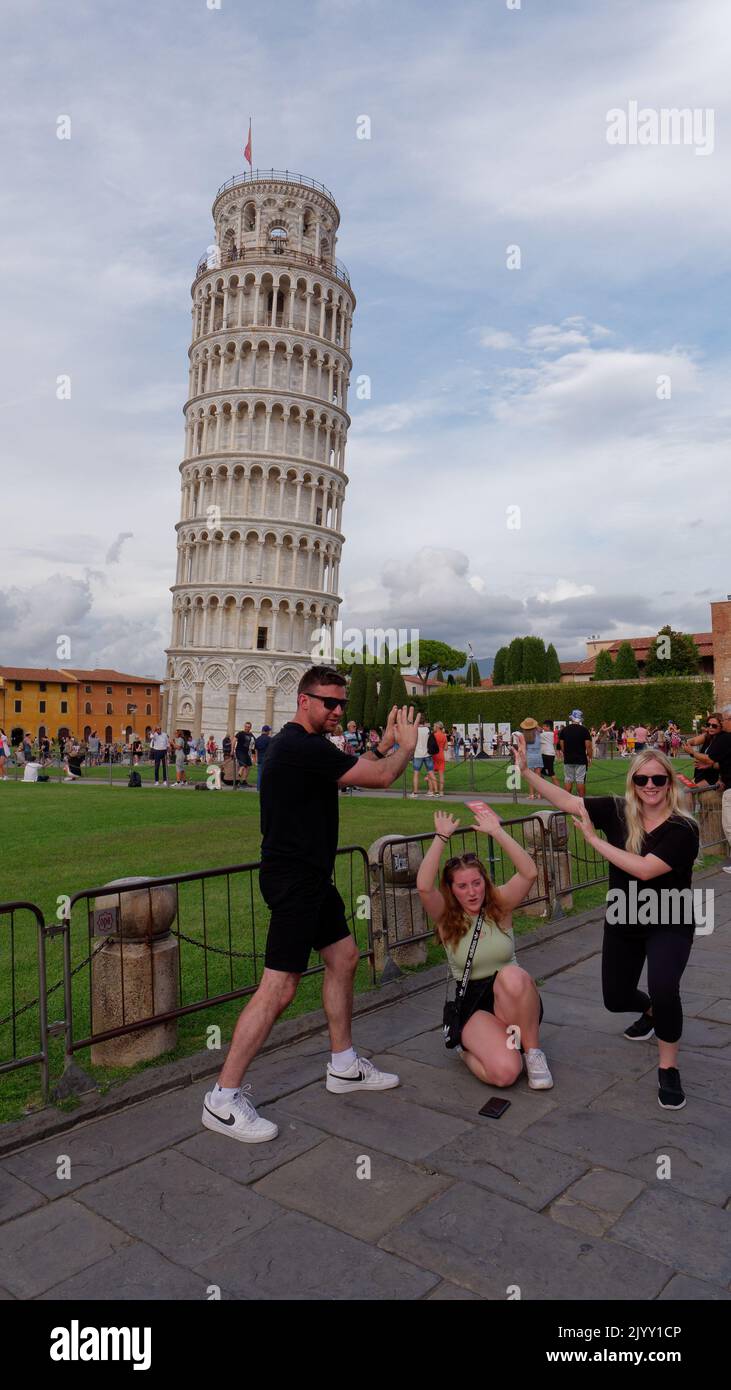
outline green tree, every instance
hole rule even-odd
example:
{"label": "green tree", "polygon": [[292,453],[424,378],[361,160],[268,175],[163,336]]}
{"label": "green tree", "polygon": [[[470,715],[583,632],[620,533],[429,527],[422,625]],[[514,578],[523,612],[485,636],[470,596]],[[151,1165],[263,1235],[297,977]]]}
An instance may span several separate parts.
{"label": "green tree", "polygon": [[376,717],[378,701],[377,673],[374,667],[370,667],[367,671],[364,701],[363,723],[365,728],[369,729],[376,726]]}
{"label": "green tree", "polygon": [[560,682],[561,676],[561,668],[557,652],[553,644],[549,644],[546,653],[546,661],[544,678],[546,683]]}
{"label": "green tree", "polygon": [[350,668],[350,682],[348,694],[348,703],[347,718],[355,720],[357,724],[361,725],[363,721],[366,683],[366,669],[361,663]]}
{"label": "green tree", "polygon": [[545,645],[543,639],[535,636],[528,636],[523,639],[523,649],[520,681],[525,684],[534,684],[541,683],[544,679],[546,660]]}
{"label": "green tree", "polygon": [[696,674],[699,667],[699,656],[697,648],[690,635],[674,631],[669,624],[660,629],[649,651],[644,670],[645,677],[665,677]]}
{"label": "green tree", "polygon": [[506,684],[520,684],[522,679],[523,649],[524,639],[515,637],[509,645],[506,666]]}
{"label": "green tree", "polygon": [[379,694],[376,713],[376,725],[384,728],[392,702],[390,697],[394,673],[396,668],[387,658],[381,670]]}
{"label": "green tree", "polygon": [[422,680],[428,679],[432,671],[440,668],[444,671],[453,671],[462,667],[466,660],[466,653],[453,648],[444,642],[428,639],[419,639],[418,665],[417,670]]}
{"label": "green tree", "polygon": [[506,683],[506,668],[508,652],[508,647],[502,646],[496,653],[493,666],[492,677],[494,687],[502,685]]}
{"label": "green tree", "polygon": [[390,700],[391,706],[396,705],[400,708],[405,705],[409,705],[409,698],[406,692],[405,684],[402,672],[400,668],[395,668],[392,679],[390,694]]}
{"label": "green tree", "polygon": [[600,681],[611,680],[615,679],[615,669],[613,660],[608,650],[603,649],[598,652],[595,663],[594,672],[594,680]]}
{"label": "green tree", "polygon": [[634,679],[639,676],[639,670],[632,646],[628,641],[624,641],[619,646],[614,666],[613,679],[621,680]]}
{"label": "green tree", "polygon": [[478,665],[475,660],[471,660],[468,664],[465,679],[465,683],[468,688],[480,688],[481,678]]}

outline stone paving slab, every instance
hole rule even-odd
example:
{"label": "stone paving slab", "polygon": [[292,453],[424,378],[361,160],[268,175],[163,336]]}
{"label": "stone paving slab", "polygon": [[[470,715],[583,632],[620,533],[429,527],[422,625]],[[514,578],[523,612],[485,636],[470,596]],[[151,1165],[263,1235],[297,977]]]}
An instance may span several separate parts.
{"label": "stone paving slab", "polygon": [[15,1177],[0,1165],[0,1223],[14,1218],[43,1204],[43,1197],[29,1185]]}
{"label": "stone paving slab", "polygon": [[151,1156],[122,1172],[103,1179],[82,1191],[79,1198],[88,1208],[110,1219],[140,1240],[144,1240],[176,1263],[190,1267],[221,1252],[246,1234],[261,1230],[282,1210],[275,1204],[176,1151]]}
{"label": "stone paving slab", "polygon": [[379,1150],[410,1162],[418,1161],[425,1155],[470,1127],[468,1122],[398,1098],[396,1091],[366,1094],[353,1092],[337,1096],[317,1087],[309,1087],[295,1096],[286,1098],[281,1104],[284,1111],[338,1137],[351,1140],[364,1146],[363,1151]]}
{"label": "stone paving slab", "polygon": [[[523,1077],[509,1090],[487,1086],[477,1080],[455,1053],[451,1053],[451,1064],[448,1068],[431,1066],[394,1053],[376,1054],[375,1060],[378,1067],[399,1073],[401,1084],[398,1090],[399,1097],[434,1110],[455,1116],[474,1124],[484,1125],[484,1118],[480,1118],[478,1112],[490,1097],[497,1096],[511,1100],[509,1108],[500,1119],[500,1129],[505,1132],[516,1133],[555,1107],[549,1092],[531,1092]],[[443,1050],[443,1041],[440,1033],[440,1044]]]}
{"label": "stone paving slab", "polygon": [[209,1258],[195,1269],[208,1281],[220,1286],[223,1298],[259,1300],[412,1300],[421,1298],[439,1282],[437,1276],[382,1250],[296,1212],[289,1212],[269,1224],[255,1238],[248,1238],[225,1250],[216,1258]]}
{"label": "stone paving slab", "polygon": [[656,1182],[654,1188],[644,1191],[611,1228],[610,1238],[671,1264],[679,1272],[726,1286],[731,1280],[731,1212],[718,1210],[681,1192],[666,1190],[669,1184]]}
{"label": "stone paving slab", "polygon": [[[0,1170],[14,1173],[50,1199],[57,1199],[110,1173],[122,1169],[199,1131],[203,1090],[198,1084],[131,1107],[100,1120],[89,1123],[0,1161]],[[60,1155],[67,1155],[70,1161],[70,1178],[61,1180],[57,1177],[57,1161]]]}
{"label": "stone paving slab", "polygon": [[658,1301],[670,1300],[687,1301],[731,1301],[731,1293],[717,1286],[683,1275],[675,1275],[660,1295]]}
{"label": "stone paving slab", "polygon": [[14,1296],[25,1299],[33,1298],[67,1278],[111,1255],[117,1248],[130,1242],[130,1235],[68,1197],[63,1200],[26,1214],[0,1227],[0,1281]]}
{"label": "stone paving slab", "polygon": [[427,1301],[482,1301],[479,1296],[455,1284],[447,1282],[443,1282],[432,1292],[427,1295]]}
{"label": "stone paving slab", "polygon": [[[559,1025],[546,1037],[545,1050],[551,1062],[564,1060],[568,1064],[578,1061],[581,1066],[610,1073],[616,1077],[639,1076],[646,1072],[653,1059],[648,1044],[628,1041],[622,1037],[621,1028],[616,1036],[602,1032],[594,1033],[589,1029],[568,1024]],[[542,1029],[542,1040],[548,1029]],[[616,1016],[621,1023],[622,1016]]]}
{"label": "stone paving slab", "polygon": [[[450,1178],[432,1174],[372,1149],[338,1139],[327,1139],[323,1144],[275,1170],[256,1184],[255,1190],[284,1206],[293,1208],[359,1238],[375,1242],[397,1222],[449,1186]],[[358,1169],[364,1157],[369,1159],[370,1177],[358,1177]]]}
{"label": "stone paving slab", "polygon": [[469,1131],[426,1156],[423,1161],[439,1173],[449,1173],[455,1177],[497,1193],[538,1211],[587,1171],[587,1164],[526,1140],[524,1134],[517,1137],[498,1131],[499,1122],[485,1120],[485,1128]]}
{"label": "stone paving slab", "polygon": [[642,1182],[624,1174],[605,1169],[594,1168],[568,1189],[566,1195],[572,1199],[615,1219],[638,1197],[643,1188]]}
{"label": "stone paving slab", "polygon": [[174,1300],[205,1300],[207,1296],[207,1283],[202,1277],[167,1260],[158,1251],[143,1243],[136,1241],[75,1275],[61,1282],[41,1295],[41,1300],[87,1301]]}
{"label": "stone paving slab", "polygon": [[[657,1103],[657,1070],[654,1064],[647,1074],[633,1081],[618,1081],[590,1103],[590,1110],[614,1111],[630,1119],[635,1118],[642,1123],[649,1118],[663,1118],[664,1113]],[[731,1140],[731,1114],[727,1106],[696,1098],[690,1104],[666,1117],[675,1126],[713,1133],[722,1141],[724,1135]],[[728,1175],[731,1183],[731,1163]]]}
{"label": "stone paving slab", "polygon": [[715,1205],[723,1205],[728,1198],[729,1184],[728,1144],[714,1134],[674,1123],[679,1116],[670,1116],[665,1120],[628,1118],[622,1114],[593,1110],[567,1110],[557,1109],[523,1132],[527,1138],[592,1164],[622,1171],[654,1186],[657,1180],[657,1158],[662,1154],[671,1157],[673,1189],[700,1198]]}
{"label": "stone paving slab", "polygon": [[421,1005],[414,1001],[407,1001],[396,1010],[390,1009],[379,1010],[354,1023],[353,1032],[354,1046],[374,1052],[387,1050],[402,1040],[432,1029],[441,1022],[441,1002],[437,1007],[435,999],[435,1006]]}
{"label": "stone paving slab", "polygon": [[236,1182],[251,1184],[325,1141],[328,1135],[283,1112],[278,1105],[268,1105],[262,1111],[263,1117],[277,1123],[279,1131],[276,1141],[254,1144],[239,1142],[205,1129],[177,1146],[177,1151]]}
{"label": "stone paving slab", "polygon": [[522,1300],[545,1299],[648,1299],[656,1297],[673,1274],[673,1267],[605,1239],[585,1238],[561,1227],[547,1217],[483,1189],[460,1183],[382,1238],[381,1246],[468,1288],[485,1298],[505,1301],[509,1286],[519,1285]]}
{"label": "stone paving slab", "polygon": [[[698,1011],[703,1017],[715,1021],[721,1022],[727,1024],[731,1024],[731,999],[725,998],[719,998],[711,1004]],[[685,1006],[685,997],[683,1001]]]}
{"label": "stone paving slab", "polygon": [[[608,1030],[616,1030],[623,1016],[608,1014],[603,1008],[601,987],[599,979],[595,988],[587,984],[587,976],[574,976],[567,972],[562,972],[541,987],[541,995],[545,1002],[547,997],[567,996],[585,1001],[589,1005],[597,1005],[602,1009],[608,1021]],[[712,1011],[716,1005],[716,999],[713,994],[699,994],[682,989],[683,1010],[686,1018],[703,1016],[709,1018],[715,1017]],[[645,988],[645,981],[640,981],[640,988]],[[722,1023],[731,1019],[719,1018]],[[637,1015],[629,1015],[634,1019]]]}

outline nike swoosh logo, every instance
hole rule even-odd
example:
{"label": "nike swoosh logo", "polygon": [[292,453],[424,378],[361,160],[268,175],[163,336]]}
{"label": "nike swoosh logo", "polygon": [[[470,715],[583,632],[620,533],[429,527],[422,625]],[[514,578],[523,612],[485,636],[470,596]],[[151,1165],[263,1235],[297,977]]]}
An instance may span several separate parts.
{"label": "nike swoosh logo", "polygon": [[231,1115],[227,1118],[224,1118],[212,1110],[204,1104],[204,1109],[220,1122],[226,1125],[234,1125],[236,1121],[235,1115]]}
{"label": "nike swoosh logo", "polygon": [[353,1082],[356,1081],[361,1081],[365,1080],[364,1074],[359,1070],[357,1077],[345,1076],[333,1072],[332,1075],[338,1079],[342,1079]]}

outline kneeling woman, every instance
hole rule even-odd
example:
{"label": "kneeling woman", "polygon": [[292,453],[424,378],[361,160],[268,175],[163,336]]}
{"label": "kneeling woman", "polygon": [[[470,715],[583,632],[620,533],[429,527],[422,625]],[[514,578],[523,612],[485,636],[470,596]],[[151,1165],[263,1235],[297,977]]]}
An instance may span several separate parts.
{"label": "kneeling woman", "polygon": [[528,894],[538,874],[530,856],[503,830],[498,816],[487,807],[476,814],[473,829],[493,837],[513,863],[517,872],[499,889],[492,882],[477,855],[472,852],[446,861],[439,888],[435,886],[442,850],[460,823],[448,813],[435,813],[435,837],[418,870],[417,887],[423,907],[436,926],[456,982],[461,982],[478,916],[484,916],[467,986],[460,1008],[462,1058],[479,1081],[501,1087],[512,1085],[522,1072],[521,1046],[525,1051],[528,1085],[533,1089],[548,1089],[554,1084],[544,1054],[539,1047],[539,1026],[543,1008],[532,977],[516,963],[511,915]]}

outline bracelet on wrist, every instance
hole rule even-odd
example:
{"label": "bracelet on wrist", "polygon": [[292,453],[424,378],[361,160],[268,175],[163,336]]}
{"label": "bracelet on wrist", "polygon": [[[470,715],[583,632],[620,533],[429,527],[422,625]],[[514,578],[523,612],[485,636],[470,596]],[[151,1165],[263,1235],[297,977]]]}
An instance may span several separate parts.
{"label": "bracelet on wrist", "polygon": [[435,838],[441,839],[444,843],[448,843],[449,837],[446,836],[438,832],[435,832]]}

